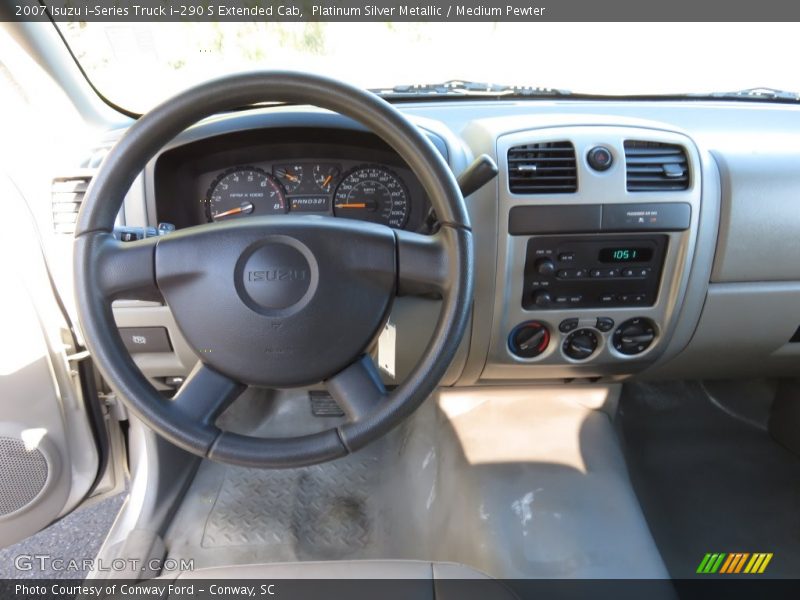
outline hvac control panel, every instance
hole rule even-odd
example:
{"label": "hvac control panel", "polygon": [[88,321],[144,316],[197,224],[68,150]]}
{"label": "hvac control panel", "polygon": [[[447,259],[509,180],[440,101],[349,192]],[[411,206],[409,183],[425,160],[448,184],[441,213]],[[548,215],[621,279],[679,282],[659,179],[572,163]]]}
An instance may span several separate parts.
{"label": "hvac control panel", "polygon": [[656,302],[667,243],[667,235],[625,236],[593,236],[539,236],[529,238],[525,262],[522,307],[527,310],[645,306],[651,306]]}

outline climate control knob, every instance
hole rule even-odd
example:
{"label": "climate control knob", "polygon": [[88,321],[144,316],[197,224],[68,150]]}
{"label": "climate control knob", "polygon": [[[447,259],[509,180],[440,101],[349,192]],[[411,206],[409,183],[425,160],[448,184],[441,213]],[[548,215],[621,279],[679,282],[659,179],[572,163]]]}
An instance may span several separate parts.
{"label": "climate control knob", "polygon": [[543,352],[548,347],[550,340],[550,334],[549,330],[545,324],[538,321],[527,321],[516,326],[509,335],[508,343],[509,349],[513,354],[522,358],[532,358],[537,356]]}
{"label": "climate control knob", "polygon": [[583,328],[573,332],[565,339],[562,347],[565,355],[574,360],[583,360],[591,356],[596,350],[598,343],[598,338],[594,330]]}
{"label": "climate control knob", "polygon": [[644,352],[652,343],[656,336],[656,325],[651,321],[643,317],[637,317],[621,323],[612,336],[612,344],[615,349],[622,354],[629,355],[635,355]]}

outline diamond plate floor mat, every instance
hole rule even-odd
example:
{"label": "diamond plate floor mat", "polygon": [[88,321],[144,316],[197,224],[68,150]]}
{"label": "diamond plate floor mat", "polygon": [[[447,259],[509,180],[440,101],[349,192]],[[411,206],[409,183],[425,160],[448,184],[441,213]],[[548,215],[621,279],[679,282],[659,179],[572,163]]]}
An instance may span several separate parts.
{"label": "diamond plate floor mat", "polygon": [[376,536],[380,521],[373,497],[381,472],[377,455],[367,455],[302,469],[282,471],[266,471],[237,468],[229,469],[206,523],[201,545],[206,548],[251,545],[282,545],[294,548],[299,558],[311,556],[331,558],[352,554],[365,549]]}
{"label": "diamond plate floor mat", "polygon": [[[400,427],[390,435],[350,456],[325,464],[289,470],[264,470],[225,466],[206,461],[202,465],[166,537],[170,557],[194,559],[196,568],[210,565],[312,560],[340,560],[394,557],[415,558],[418,552],[428,552],[419,541],[419,508],[430,494],[436,479],[435,464],[419,469],[431,447],[423,428]],[[410,479],[409,471],[417,476]]]}

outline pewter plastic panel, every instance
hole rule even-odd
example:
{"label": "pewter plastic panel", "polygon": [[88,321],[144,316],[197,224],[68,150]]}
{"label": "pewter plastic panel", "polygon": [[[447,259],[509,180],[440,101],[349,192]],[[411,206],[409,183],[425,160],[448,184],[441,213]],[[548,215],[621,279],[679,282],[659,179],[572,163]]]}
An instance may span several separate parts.
{"label": "pewter plastic panel", "polygon": [[[690,138],[679,133],[636,126],[592,125],[590,120],[588,125],[567,127],[545,127],[498,136],[496,153],[500,167],[497,201],[497,267],[495,277],[495,298],[488,355],[481,377],[486,380],[510,380],[524,378],[580,377],[622,375],[636,372],[651,364],[664,350],[673,332],[675,317],[685,292],[695,247],[701,206],[702,172],[699,152]],[[509,211],[515,206],[644,203],[685,202],[691,206],[691,222],[689,230],[667,233],[668,245],[658,297],[653,306],[579,309],[524,310],[521,305],[524,266],[527,242],[532,236],[512,236],[508,234]],[[569,140],[575,145],[578,173],[578,190],[575,194],[541,195],[517,195],[508,191],[507,148],[523,144]],[[628,138],[679,144],[687,149],[691,178],[689,190],[679,192],[631,193],[626,190],[624,152],[623,145]],[[561,349],[565,336],[558,331],[558,324],[565,318],[580,318],[582,327],[592,327],[596,317],[612,317],[617,324],[634,317],[647,317],[657,324],[657,340],[644,352],[636,356],[624,356],[611,347],[611,332],[594,331],[601,341],[597,352],[587,360],[576,361],[566,356]],[[508,335],[517,324],[532,319],[542,321],[550,327],[551,341],[545,353],[532,359],[519,358],[510,352],[507,345]],[[590,169],[585,159],[588,150],[599,143],[609,147],[614,157],[614,164],[607,172],[599,173]],[[627,233],[625,237],[646,236],[655,232]],[[597,240],[609,236],[597,233]]]}
{"label": "pewter plastic panel", "polygon": [[720,166],[722,188],[720,233],[712,277],[713,282],[800,280],[800,144],[795,144],[794,151],[767,150],[754,153],[751,148],[736,149],[714,154]]}
{"label": "pewter plastic panel", "polygon": [[771,375],[796,376],[800,373],[800,343],[789,343],[790,339],[800,325],[800,282],[763,282],[716,284],[709,286],[708,294],[700,322],[691,341],[684,351],[662,366],[644,374],[644,378],[653,379],[708,377],[738,377]]}

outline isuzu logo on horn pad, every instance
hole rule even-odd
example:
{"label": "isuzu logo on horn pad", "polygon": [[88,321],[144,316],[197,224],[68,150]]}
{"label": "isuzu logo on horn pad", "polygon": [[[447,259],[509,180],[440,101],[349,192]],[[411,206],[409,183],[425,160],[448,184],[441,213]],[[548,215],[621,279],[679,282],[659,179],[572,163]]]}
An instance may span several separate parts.
{"label": "isuzu logo on horn pad", "polygon": [[247,305],[258,312],[269,314],[293,307],[313,295],[312,285],[316,279],[312,270],[317,264],[309,250],[294,240],[287,238],[263,243],[243,256],[236,276],[238,292]]}
{"label": "isuzu logo on horn pad", "polygon": [[249,271],[247,275],[248,281],[266,281],[304,280],[308,278],[308,272],[305,268],[300,270],[294,269],[275,268],[270,270]]}

